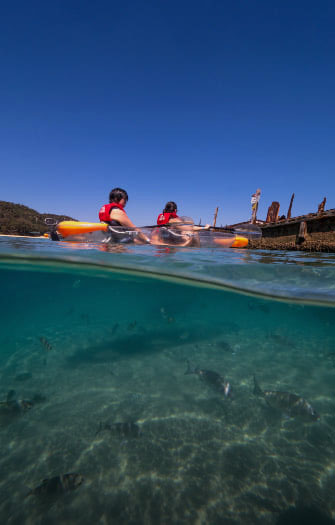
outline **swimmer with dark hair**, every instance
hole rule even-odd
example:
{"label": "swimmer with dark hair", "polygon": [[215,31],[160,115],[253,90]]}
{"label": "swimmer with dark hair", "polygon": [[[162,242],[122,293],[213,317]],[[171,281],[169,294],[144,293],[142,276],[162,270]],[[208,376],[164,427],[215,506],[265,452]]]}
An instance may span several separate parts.
{"label": "swimmer with dark hair", "polygon": [[150,243],[150,239],[139,230],[132,222],[127,215],[124,209],[128,200],[128,194],[123,188],[113,188],[109,195],[109,203],[102,206],[99,212],[99,218],[101,222],[105,222],[109,225],[109,229],[111,236],[111,241],[121,243],[133,242],[137,244],[145,244]]}
{"label": "swimmer with dark hair", "polygon": [[168,201],[162,213],[158,215],[157,222],[158,227],[153,232],[151,239],[152,244],[169,245],[184,247],[194,246],[199,247],[200,243],[199,237],[196,231],[204,229],[208,230],[211,226],[207,224],[204,228],[195,226],[192,220],[188,218],[182,218],[177,215],[177,204],[173,201]]}

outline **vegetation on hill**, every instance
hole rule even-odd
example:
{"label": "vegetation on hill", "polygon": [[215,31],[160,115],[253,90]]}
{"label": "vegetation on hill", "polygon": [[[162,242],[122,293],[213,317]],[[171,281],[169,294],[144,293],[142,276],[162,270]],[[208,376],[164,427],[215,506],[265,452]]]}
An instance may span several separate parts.
{"label": "vegetation on hill", "polygon": [[63,215],[40,213],[24,205],[4,201],[0,201],[0,234],[17,235],[28,235],[32,236],[48,232],[50,228],[44,222],[45,218],[51,218],[58,222],[62,220],[75,220],[70,217]]}

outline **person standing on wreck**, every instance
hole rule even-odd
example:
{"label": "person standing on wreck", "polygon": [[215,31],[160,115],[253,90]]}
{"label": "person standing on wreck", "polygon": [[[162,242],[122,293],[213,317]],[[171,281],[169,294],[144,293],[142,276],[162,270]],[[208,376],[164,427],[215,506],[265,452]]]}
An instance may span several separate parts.
{"label": "person standing on wreck", "polygon": [[[102,206],[99,212],[99,218],[101,222],[105,222],[110,226],[111,238],[112,242],[123,242],[121,243],[134,242],[139,244],[150,243],[149,238],[144,235],[132,222],[127,215],[124,209],[128,200],[128,195],[125,189],[119,188],[113,188],[109,195],[109,203]],[[126,228],[130,230],[126,232]]]}

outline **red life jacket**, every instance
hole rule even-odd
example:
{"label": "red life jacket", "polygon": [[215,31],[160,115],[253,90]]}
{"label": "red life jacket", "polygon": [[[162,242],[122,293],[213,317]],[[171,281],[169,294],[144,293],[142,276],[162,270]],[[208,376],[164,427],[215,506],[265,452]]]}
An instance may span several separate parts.
{"label": "red life jacket", "polygon": [[163,225],[168,223],[171,217],[172,218],[178,218],[178,217],[176,213],[177,212],[165,213],[164,212],[160,214],[157,219],[157,224],[159,225]]}
{"label": "red life jacket", "polygon": [[111,211],[115,208],[119,209],[125,213],[123,206],[117,203],[113,202],[102,206],[99,212],[99,220],[102,222],[107,222],[107,223],[111,221],[110,215]]}

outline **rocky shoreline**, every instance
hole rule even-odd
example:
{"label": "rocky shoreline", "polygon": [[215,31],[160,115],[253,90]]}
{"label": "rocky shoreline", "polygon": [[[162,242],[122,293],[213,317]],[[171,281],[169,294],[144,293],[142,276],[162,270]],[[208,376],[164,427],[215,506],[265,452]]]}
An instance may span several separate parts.
{"label": "rocky shoreline", "polygon": [[250,240],[247,248],[250,249],[277,250],[281,250],[317,252],[335,253],[335,232],[316,232],[308,235],[308,237],[302,242],[298,244],[296,235],[291,235],[276,237],[264,237],[258,240]]}

